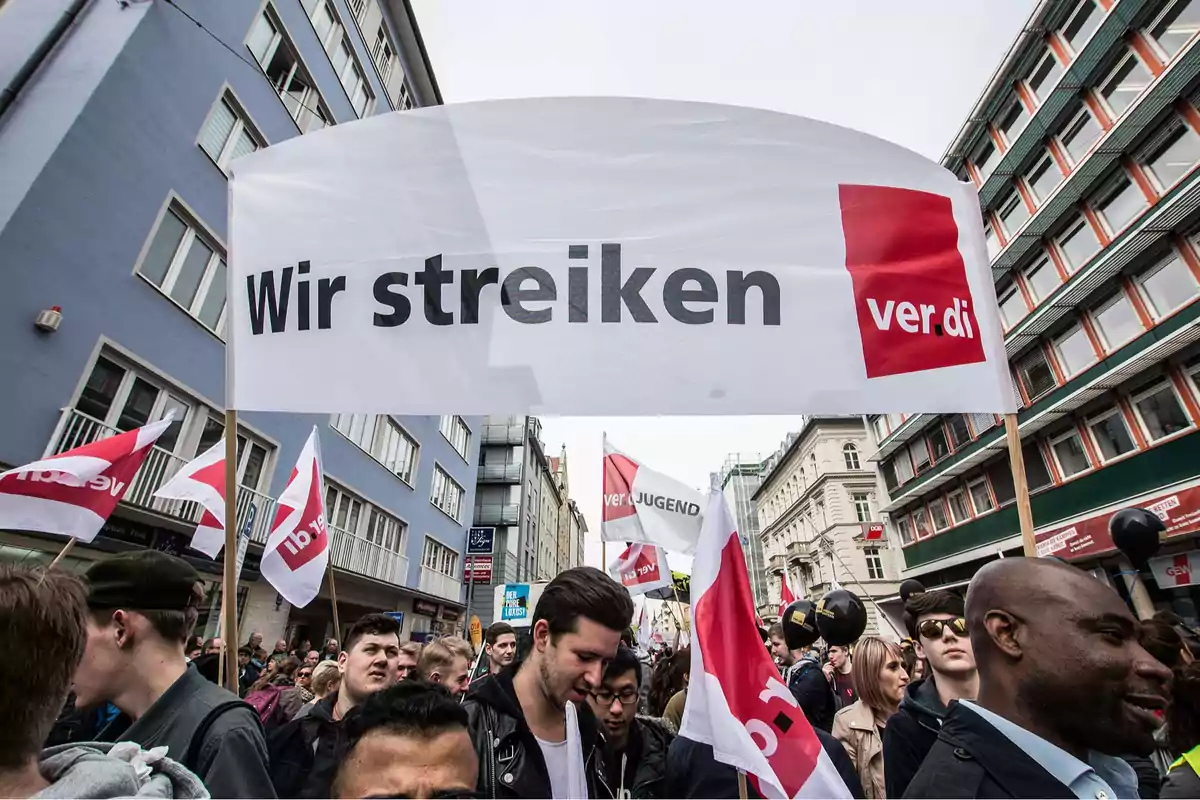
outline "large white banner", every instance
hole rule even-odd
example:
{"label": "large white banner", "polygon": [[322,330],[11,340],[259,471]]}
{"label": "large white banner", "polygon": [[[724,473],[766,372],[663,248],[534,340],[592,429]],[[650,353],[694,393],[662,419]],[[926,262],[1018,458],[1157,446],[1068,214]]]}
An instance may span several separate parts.
{"label": "large white banner", "polygon": [[569,98],[480,102],[383,115],[282,142],[234,161],[231,181],[229,299],[230,405],[239,409],[301,412],[671,414],[924,411],[1005,412],[1015,409],[975,189],[920,155],[862,133],[776,112],[699,103],[621,98]]}

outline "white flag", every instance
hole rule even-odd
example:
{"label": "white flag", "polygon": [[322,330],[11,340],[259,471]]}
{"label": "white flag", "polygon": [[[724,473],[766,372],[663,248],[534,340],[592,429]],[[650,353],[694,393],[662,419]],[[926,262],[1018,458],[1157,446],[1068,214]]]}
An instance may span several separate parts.
{"label": "white flag", "polygon": [[324,504],[323,478],[317,428],[314,426],[287,484],[279,498],[276,515],[260,564],[260,572],[292,606],[304,607],[317,596],[329,558],[329,545]]}
{"label": "white flag", "polygon": [[160,421],[15,468],[0,475],[0,529],[35,531],[73,537],[83,542],[93,541],[132,482],[155,442],[174,420],[173,412]]}
{"label": "white flag", "polygon": [[639,649],[644,652],[649,650],[652,634],[651,629],[651,625],[647,611],[648,601],[644,599],[641,608],[636,628],[636,638]]}
{"label": "white flag", "polygon": [[710,492],[705,519],[691,579],[692,628],[690,685],[680,735],[713,746],[715,759],[743,770],[765,798],[850,798],[850,794],[790,690],[785,685],[759,637],[748,573],[736,527],[723,493],[714,487]]}
{"label": "white flag", "polygon": [[185,465],[165,484],[155,493],[156,497],[199,502],[204,510],[191,542],[191,547],[215,559],[225,544],[224,524],[225,520],[225,445],[223,437],[200,456]]}
{"label": "white flag", "polygon": [[671,586],[673,580],[671,571],[667,563],[665,550],[660,547],[635,542],[627,547],[608,568],[611,576],[625,587],[633,597],[656,589]]}
{"label": "white flag", "polygon": [[652,544],[683,554],[693,554],[701,528],[704,499],[702,493],[662,473],[653,471],[612,447],[605,436],[603,472],[604,477],[601,536],[602,540]]}

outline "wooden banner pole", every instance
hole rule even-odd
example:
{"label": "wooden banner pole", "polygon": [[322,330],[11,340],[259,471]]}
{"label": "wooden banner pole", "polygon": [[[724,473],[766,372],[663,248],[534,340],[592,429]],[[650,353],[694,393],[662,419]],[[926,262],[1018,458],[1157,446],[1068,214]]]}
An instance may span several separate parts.
{"label": "wooden banner pole", "polygon": [[1012,474],[1024,553],[1025,557],[1037,557],[1037,552],[1029,494],[1018,427],[1017,414],[1004,414],[1004,419]]}
{"label": "wooden banner pole", "polygon": [[335,627],[334,636],[338,641],[340,646],[343,644],[338,611],[336,591],[332,560],[327,564],[327,569],[330,592],[334,629]]}
{"label": "wooden banner pole", "polygon": [[676,602],[679,607],[679,612],[682,617],[684,631],[687,633],[690,639],[690,624],[687,616],[682,616],[683,605],[680,599],[677,587],[672,576],[672,586]]}
{"label": "wooden banner pole", "polygon": [[740,767],[737,771],[738,786],[739,796],[740,800],[747,800],[748,796],[747,781],[745,773]]}
{"label": "wooden banner pole", "polygon": [[225,413],[225,544],[224,548],[222,596],[224,658],[220,662],[224,667],[224,675],[218,678],[231,693],[238,694],[237,643],[238,639],[237,620],[237,585],[236,566],[238,545],[237,502],[237,415],[235,410],[229,408]]}
{"label": "wooden banner pole", "polygon": [[75,537],[71,537],[50,564],[48,569],[52,569],[58,566],[62,560],[74,546],[77,540]]}

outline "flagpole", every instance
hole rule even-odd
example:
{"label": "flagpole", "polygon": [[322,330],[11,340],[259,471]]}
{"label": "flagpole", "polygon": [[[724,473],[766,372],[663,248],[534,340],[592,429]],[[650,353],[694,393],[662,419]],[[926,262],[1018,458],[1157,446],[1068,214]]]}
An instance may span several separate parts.
{"label": "flagpole", "polygon": [[56,567],[69,552],[73,547],[77,541],[76,537],[72,536],[68,540],[64,546],[52,561],[50,564],[48,569],[52,569]]}
{"label": "flagpole", "polygon": [[[682,616],[682,603],[672,574],[672,586],[676,602],[680,609],[680,613]],[[685,633],[687,633],[690,639],[690,626],[687,617],[683,616],[683,629]]]}
{"label": "flagpole", "polygon": [[238,694],[237,647],[238,636],[237,625],[237,610],[236,563],[238,526],[237,521],[237,412],[231,408],[225,412],[225,537],[222,597],[224,658],[221,662],[226,670],[222,681],[230,692]]}
{"label": "flagpole", "polygon": [[[857,584],[863,595],[871,602],[875,609],[878,616],[886,622],[899,639],[905,638],[892,622],[890,618],[886,616],[873,596],[867,591],[865,586],[856,578],[854,574],[845,563],[837,552],[834,543],[830,542],[830,550],[836,560],[843,568],[853,583]],[[825,538],[825,534],[821,534],[822,540]],[[836,570],[834,570],[834,577],[836,580]]]}
{"label": "flagpole", "polygon": [[1037,556],[1036,543],[1026,474],[1024,466],[1017,417],[1016,413],[1004,414],[1005,427],[1020,527],[1024,555],[1031,558]]}
{"label": "flagpole", "polygon": [[341,631],[337,605],[337,600],[333,569],[332,558],[327,564],[327,571],[329,583],[334,630],[335,637],[341,645]]}
{"label": "flagpole", "polygon": [[747,800],[748,798],[747,782],[746,778],[745,771],[739,768],[737,771],[739,796],[740,800]]}

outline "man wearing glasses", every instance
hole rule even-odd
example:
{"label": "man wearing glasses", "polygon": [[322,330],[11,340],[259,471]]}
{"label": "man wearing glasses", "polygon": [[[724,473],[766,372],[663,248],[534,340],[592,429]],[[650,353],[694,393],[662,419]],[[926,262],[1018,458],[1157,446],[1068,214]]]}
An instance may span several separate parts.
{"label": "man wearing glasses", "polygon": [[937,739],[950,702],[961,699],[974,700],[978,694],[979,683],[975,660],[964,616],[964,600],[949,591],[935,590],[911,596],[905,605],[903,619],[908,632],[913,640],[917,657],[926,660],[928,677],[909,684],[897,714],[890,719],[885,729],[883,743],[886,791],[887,797],[902,797]]}
{"label": "man wearing glasses", "polygon": [[619,800],[626,798],[655,798],[667,796],[664,787],[667,753],[673,736],[662,726],[654,721],[636,717],[641,677],[641,665],[634,652],[622,644],[606,668],[601,686],[589,694],[588,703],[603,727],[606,774],[608,784]]}

